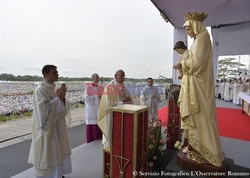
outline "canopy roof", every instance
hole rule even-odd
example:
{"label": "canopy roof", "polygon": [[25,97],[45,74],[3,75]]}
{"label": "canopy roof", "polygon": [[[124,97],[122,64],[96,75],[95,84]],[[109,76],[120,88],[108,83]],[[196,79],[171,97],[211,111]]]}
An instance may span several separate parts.
{"label": "canopy roof", "polygon": [[[174,34],[174,43],[180,40],[185,41],[186,35],[184,32],[183,25],[185,21],[183,15],[188,12],[193,12],[204,13],[208,14],[208,18],[204,22],[205,26],[212,27],[213,44],[213,48],[214,72],[215,78],[217,78],[217,68],[218,56],[229,55],[243,55],[250,54],[250,0],[150,0],[157,8],[161,13],[165,19],[171,23],[175,27]],[[173,79],[174,83],[178,83],[177,75],[175,74],[175,70],[173,70]],[[174,52],[173,60],[174,64],[177,61],[178,57]]]}
{"label": "canopy roof", "polygon": [[200,13],[203,12],[208,14],[208,18],[203,22],[207,26],[212,26],[212,32],[217,33],[215,38],[213,34],[213,38],[218,44],[218,56],[223,55],[243,55],[250,54],[250,0],[151,0],[161,13],[163,13],[165,17],[175,28],[182,28],[185,21],[182,14],[189,12],[194,12],[196,11]]}
{"label": "canopy roof", "polygon": [[218,31],[218,36],[217,43],[219,43],[218,48],[218,54],[219,56],[226,55],[245,55],[250,54],[250,22],[248,23],[238,25],[226,26],[218,28],[212,28],[212,32],[216,30]]}
{"label": "canopy roof", "polygon": [[200,13],[203,12],[208,14],[208,18],[203,22],[207,26],[216,26],[241,23],[250,22],[250,0],[151,0],[156,7],[164,14],[173,26],[177,28],[181,28],[185,21],[184,22],[183,14],[189,12],[194,12],[196,11]]}

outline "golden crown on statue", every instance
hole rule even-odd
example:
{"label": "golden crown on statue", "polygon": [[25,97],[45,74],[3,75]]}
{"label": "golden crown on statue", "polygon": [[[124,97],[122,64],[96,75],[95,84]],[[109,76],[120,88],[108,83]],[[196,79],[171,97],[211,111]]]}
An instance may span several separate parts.
{"label": "golden crown on statue", "polygon": [[203,13],[199,14],[198,12],[194,12],[194,13],[189,12],[185,14],[183,15],[185,16],[183,16],[186,21],[189,20],[194,20],[202,22],[207,18],[207,14]]}

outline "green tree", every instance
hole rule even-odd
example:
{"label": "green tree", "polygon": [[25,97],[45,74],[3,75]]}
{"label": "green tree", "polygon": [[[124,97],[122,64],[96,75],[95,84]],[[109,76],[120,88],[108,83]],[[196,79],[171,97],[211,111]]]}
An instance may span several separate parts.
{"label": "green tree", "polygon": [[0,80],[12,81],[15,80],[15,76],[11,74],[4,73],[0,75]]}
{"label": "green tree", "polygon": [[[42,81],[45,79],[41,76],[32,76],[28,75],[20,76],[21,75],[15,76],[12,74],[2,73],[4,74],[0,74],[0,81]],[[91,78],[89,77],[80,77],[82,78],[74,77],[70,77],[72,78],[66,77],[60,77],[59,76],[58,81],[91,81]],[[145,79],[125,78],[125,81],[128,82],[135,82],[133,83],[140,82],[144,82],[146,81],[146,77]],[[158,79],[154,79],[155,82],[165,83],[166,82],[172,82],[172,78],[160,78]],[[100,78],[102,82],[108,82],[112,80],[114,78],[110,77],[103,77],[103,76]]]}
{"label": "green tree", "polygon": [[219,59],[218,66],[218,79],[221,79],[232,78],[238,75],[239,70],[239,66],[240,67],[246,66],[245,65],[236,61],[238,59],[234,58],[225,58],[220,60]]}

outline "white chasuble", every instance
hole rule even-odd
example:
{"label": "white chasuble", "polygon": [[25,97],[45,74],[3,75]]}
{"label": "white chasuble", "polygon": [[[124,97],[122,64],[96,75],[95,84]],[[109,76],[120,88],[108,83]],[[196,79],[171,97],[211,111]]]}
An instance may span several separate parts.
{"label": "white chasuble", "polygon": [[[149,112],[149,121],[153,122],[155,120],[158,120],[158,105],[160,100],[160,96],[158,90],[155,86],[151,86],[146,85],[143,89],[140,96],[140,105],[147,106],[149,107],[148,114]],[[152,120],[153,117],[154,120]]]}
{"label": "white chasuble", "polygon": [[[102,130],[103,134],[103,140],[104,148],[109,148],[110,138],[110,127],[109,129],[110,121],[110,112],[109,108],[120,105],[124,104],[123,99],[127,97],[130,97],[129,93],[127,89],[123,83],[122,84],[118,83],[114,78],[105,88],[103,92],[101,100],[100,105],[98,116],[98,125],[101,130]],[[132,99],[130,103],[132,104]]]}

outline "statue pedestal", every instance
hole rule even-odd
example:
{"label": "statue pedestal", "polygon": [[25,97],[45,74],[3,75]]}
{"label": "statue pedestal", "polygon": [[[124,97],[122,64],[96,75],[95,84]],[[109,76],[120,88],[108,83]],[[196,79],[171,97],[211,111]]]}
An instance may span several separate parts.
{"label": "statue pedestal", "polygon": [[177,165],[182,169],[188,171],[193,171],[210,172],[222,172],[226,171],[226,167],[224,163],[223,164],[221,167],[216,167],[210,164],[199,164],[196,162],[192,160],[188,159],[187,154],[185,154],[180,151],[179,150],[177,157]]}

